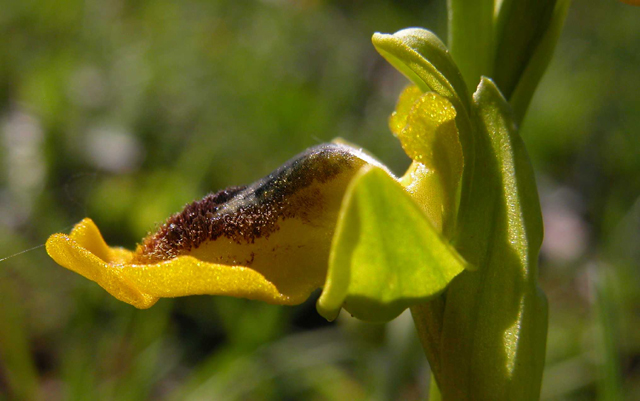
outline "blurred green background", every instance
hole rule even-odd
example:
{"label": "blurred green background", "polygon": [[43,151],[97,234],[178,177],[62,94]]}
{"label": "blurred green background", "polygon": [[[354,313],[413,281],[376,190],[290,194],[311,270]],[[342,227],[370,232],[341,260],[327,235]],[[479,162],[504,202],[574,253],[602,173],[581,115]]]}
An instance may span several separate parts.
{"label": "blurred green background", "polygon": [[[86,215],[94,219],[110,244],[132,248],[150,229],[188,202],[226,186],[253,182],[306,148],[339,136],[366,147],[399,174],[410,163],[387,128],[387,119],[406,80],[377,55],[369,41],[373,31],[394,32],[408,26],[425,26],[446,38],[445,1],[187,1],[8,0],[0,11],[0,258],[43,244],[50,233],[67,231]],[[56,265],[41,247],[0,262],[0,399],[95,400],[411,400],[426,398],[429,370],[407,313],[388,325],[364,324],[344,316],[330,325],[315,313],[315,298],[298,307],[276,307],[251,301],[203,296],[162,300],[148,311],[139,311],[111,297],[97,285]],[[538,174],[546,227],[541,263],[541,283],[550,301],[550,325],[543,399],[586,400],[640,399],[640,71],[640,10],[612,0],[573,3],[555,58],[541,84],[521,131]]]}

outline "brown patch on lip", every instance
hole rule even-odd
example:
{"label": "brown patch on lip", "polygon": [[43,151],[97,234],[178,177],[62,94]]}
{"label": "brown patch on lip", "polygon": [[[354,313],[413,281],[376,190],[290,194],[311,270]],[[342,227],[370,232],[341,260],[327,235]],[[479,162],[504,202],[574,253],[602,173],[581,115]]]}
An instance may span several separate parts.
{"label": "brown patch on lip", "polygon": [[268,176],[249,186],[231,187],[205,197],[188,205],[180,212],[173,215],[153,234],[145,238],[136,253],[136,263],[152,263],[173,258],[197,248],[206,241],[213,241],[222,236],[228,238],[237,243],[253,243],[258,238],[266,238],[279,229],[278,222],[290,218],[298,218],[306,224],[314,224],[313,220],[324,208],[326,201],[321,185],[335,178],[341,173],[348,172],[354,173],[365,162],[353,154],[354,150],[345,146],[333,144],[325,144],[307,150],[289,161]]}
{"label": "brown patch on lip", "polygon": [[150,263],[161,260],[165,260],[177,256],[177,250],[182,249],[187,251],[198,246],[204,236],[217,238],[221,234],[219,225],[207,224],[222,205],[239,192],[245,189],[245,185],[228,188],[206,196],[202,199],[187,205],[182,211],[171,216],[159,229],[156,233],[145,238],[142,244],[138,246],[136,254],[136,261],[142,263]]}

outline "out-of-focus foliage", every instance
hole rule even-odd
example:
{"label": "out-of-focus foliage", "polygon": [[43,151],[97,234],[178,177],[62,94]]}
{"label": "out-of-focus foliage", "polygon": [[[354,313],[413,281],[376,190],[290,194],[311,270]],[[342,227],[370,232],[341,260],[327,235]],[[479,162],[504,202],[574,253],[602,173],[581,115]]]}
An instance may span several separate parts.
{"label": "out-of-focus foliage", "polygon": [[[225,186],[253,182],[305,148],[340,136],[369,150],[401,174],[410,163],[387,127],[387,119],[406,80],[377,55],[369,41],[373,31],[394,32],[407,26],[426,26],[445,38],[445,1],[360,2],[326,1],[235,2],[231,1],[7,1],[0,15],[0,258],[42,244],[50,233],[68,230],[85,215],[100,224],[109,243],[131,247],[148,231],[187,202]],[[283,308],[250,301],[203,296],[161,301],[149,311],[139,311],[112,298],[98,286],[54,264],[41,248],[0,262],[0,399],[252,399],[424,399],[426,363],[407,315],[385,326],[364,324],[345,317],[329,325],[315,311],[313,300],[299,307]],[[546,228],[541,261],[541,284],[550,300],[550,328],[542,399],[640,399],[640,126],[640,38],[637,34],[640,10],[614,1],[573,3],[554,59],[533,100],[521,130],[539,179]]]}

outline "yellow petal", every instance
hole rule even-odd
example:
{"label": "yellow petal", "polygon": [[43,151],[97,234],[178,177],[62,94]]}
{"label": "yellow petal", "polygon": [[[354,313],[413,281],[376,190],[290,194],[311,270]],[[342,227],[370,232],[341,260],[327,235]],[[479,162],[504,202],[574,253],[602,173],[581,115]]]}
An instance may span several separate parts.
{"label": "yellow petal", "polygon": [[457,128],[455,124],[456,110],[448,100],[434,92],[427,92],[415,101],[411,110],[407,117],[405,126],[398,136],[405,151],[409,157],[433,170],[446,170],[452,177],[460,175],[462,170],[462,149],[459,141]]}
{"label": "yellow petal", "polygon": [[415,85],[410,85],[405,88],[400,95],[397,102],[396,107],[389,119],[389,126],[393,134],[397,137],[401,134],[406,125],[408,117],[416,101],[422,96],[423,92]]}
{"label": "yellow petal", "polygon": [[153,305],[157,299],[137,289],[127,278],[122,269],[123,263],[132,258],[134,253],[115,248],[109,248],[104,241],[99,231],[91,219],[85,219],[78,223],[70,235],[56,234],[50,236],[46,243],[47,253],[59,264],[97,283],[118,299],[131,304],[139,308],[147,308]]}
{"label": "yellow petal", "polygon": [[443,232],[445,215],[446,211],[445,206],[447,200],[444,193],[441,189],[443,185],[442,177],[433,170],[429,169],[423,164],[414,161],[400,180],[401,184],[423,210],[431,223],[435,227],[438,232]]}
{"label": "yellow petal", "polygon": [[361,151],[344,145],[328,144],[313,148],[296,157],[268,176],[249,186],[225,190],[188,205],[183,211],[173,216],[155,233],[146,238],[136,251],[108,247],[94,223],[87,218],[76,226],[70,235],[56,234],[49,238],[46,245],[47,252],[57,263],[96,282],[116,298],[140,308],[149,308],[160,298],[202,294],[235,296],[279,304],[298,304],[307,299],[311,292],[323,285],[326,274],[330,244],[343,194],[350,180],[364,164],[380,164]]}
{"label": "yellow petal", "polygon": [[295,304],[304,301],[306,296],[294,293],[284,294],[279,291],[276,286],[259,273],[243,266],[231,266],[204,262],[189,256],[182,256],[163,262],[152,264],[130,264],[125,262],[132,259],[133,252],[118,248],[108,248],[93,221],[87,218],[77,225],[69,236],[62,234],[51,235],[46,244],[47,253],[59,264],[97,283],[116,298],[142,309],[148,308],[155,304],[160,297],[172,297],[201,294],[224,295],[254,299],[277,304]]}
{"label": "yellow petal", "polygon": [[445,98],[434,92],[421,93],[416,86],[406,88],[400,97],[395,110],[390,119],[390,126],[400,141],[405,152],[414,162],[401,179],[401,183],[405,188],[418,202],[429,217],[433,225],[447,236],[452,233],[457,200],[457,192],[463,169],[463,153],[455,120],[457,113],[452,104]]}
{"label": "yellow petal", "polygon": [[463,164],[462,149],[455,121],[457,113],[453,105],[445,98],[434,92],[422,93],[417,86],[413,85],[405,88],[399,97],[396,107],[389,120],[389,126],[394,135],[399,139],[406,154],[413,160],[423,165],[428,169],[446,175],[446,179],[457,183],[462,173]]}

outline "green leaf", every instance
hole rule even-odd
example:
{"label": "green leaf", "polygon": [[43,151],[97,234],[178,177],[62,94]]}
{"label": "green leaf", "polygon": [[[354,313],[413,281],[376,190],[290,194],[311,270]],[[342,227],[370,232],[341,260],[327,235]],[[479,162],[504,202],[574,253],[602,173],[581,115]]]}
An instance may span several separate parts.
{"label": "green leaf", "polygon": [[449,47],[453,57],[459,67],[469,90],[474,91],[478,84],[481,76],[492,76],[494,52],[493,30],[494,12],[494,0],[448,0],[449,34]]}
{"label": "green leaf", "polygon": [[450,244],[433,227],[421,209],[393,177],[379,167],[364,168],[351,182],[344,198],[333,240],[328,271],[324,289],[317,305],[318,312],[329,320],[334,319],[342,306],[358,319],[374,322],[384,322],[393,319],[409,306],[427,301],[442,292],[453,278],[461,272],[467,265]]}
{"label": "green leaf", "polygon": [[509,99],[539,42],[544,35],[549,26],[557,0],[502,0],[496,18],[496,39],[495,68],[493,78],[496,84],[502,91],[505,97]]}
{"label": "green leaf", "polygon": [[518,82],[509,99],[509,101],[514,111],[516,122],[519,123],[523,120],[531,100],[540,81],[550,62],[563,27],[571,0],[558,0],[552,15],[549,27],[545,32],[531,56],[525,70],[522,73]]}
{"label": "green leaf", "polygon": [[495,67],[493,78],[495,82],[514,109],[516,122],[520,123],[524,117],[526,110],[538,84],[551,59],[560,35],[571,0],[502,0],[496,19],[496,38],[497,44],[494,63]]}
{"label": "green leaf", "polygon": [[456,106],[464,107],[465,111],[470,110],[470,98],[462,76],[446,47],[435,34],[427,30],[419,28],[410,28],[399,31],[392,35],[377,33],[373,35],[372,41],[377,51],[391,64],[406,76],[424,92],[433,91],[446,98]]}
{"label": "green leaf", "polygon": [[474,98],[475,113],[478,117],[478,129],[476,139],[476,167],[470,188],[470,196],[475,202],[466,206],[470,209],[459,221],[457,235],[453,240],[457,250],[468,262],[478,266],[478,272],[462,272],[447,289],[439,356],[441,371],[439,385],[444,399],[538,400],[544,363],[547,325],[547,306],[544,296],[537,286],[537,260],[543,233],[542,221],[534,174],[523,143],[517,132],[510,107],[492,81],[483,77]]}

